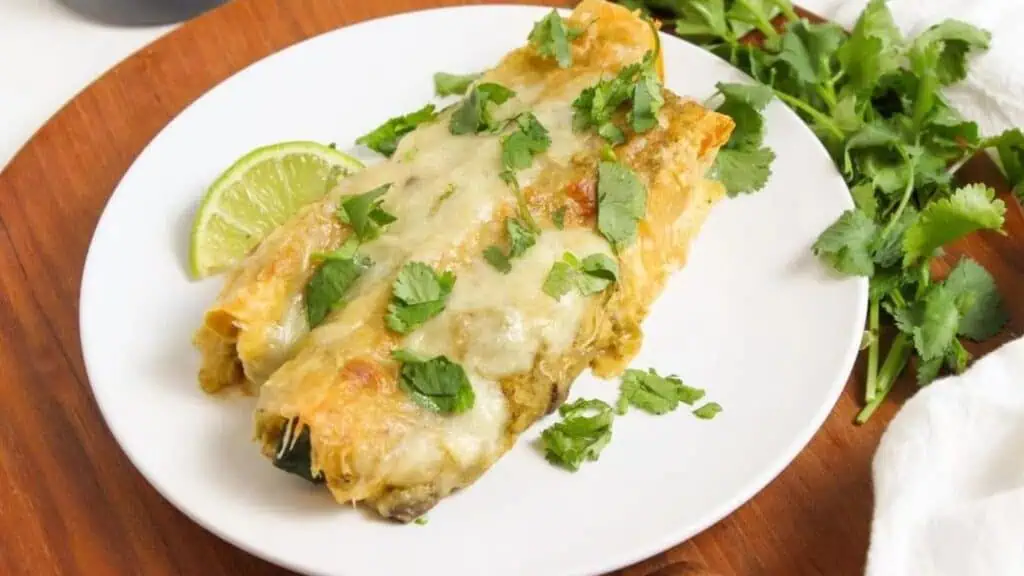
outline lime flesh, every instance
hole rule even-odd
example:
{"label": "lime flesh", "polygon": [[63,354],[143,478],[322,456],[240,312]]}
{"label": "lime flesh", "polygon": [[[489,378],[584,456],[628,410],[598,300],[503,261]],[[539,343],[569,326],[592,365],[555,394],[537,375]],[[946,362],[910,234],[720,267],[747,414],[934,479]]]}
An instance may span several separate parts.
{"label": "lime flesh", "polygon": [[280,143],[255,149],[238,160],[219,177],[208,189],[193,223],[190,245],[190,273],[197,279],[229,269],[240,261],[273,230],[285,222],[303,206],[323,197],[335,181],[364,167],[359,161],[326,145],[304,140]]}

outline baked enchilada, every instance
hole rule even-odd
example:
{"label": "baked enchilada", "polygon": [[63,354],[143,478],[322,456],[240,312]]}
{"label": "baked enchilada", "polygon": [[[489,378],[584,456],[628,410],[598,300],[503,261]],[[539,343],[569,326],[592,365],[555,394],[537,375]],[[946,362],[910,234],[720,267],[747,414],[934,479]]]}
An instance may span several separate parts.
{"label": "baked enchilada", "polygon": [[510,448],[525,429],[563,402],[574,379],[588,367],[605,378],[620,373],[640,347],[642,319],[670,275],[684,264],[690,242],[724,189],[705,175],[734,126],[729,118],[663,89],[658,38],[651,23],[624,8],[599,0],[584,0],[564,22],[556,13],[536,25],[528,41],[474,81],[461,99],[404,134],[387,160],[349,177],[270,234],[230,276],[194,339],[203,359],[199,382],[210,392],[236,387],[256,396],[255,433],[265,455],[279,467],[325,485],[339,502],[364,503],[385,517],[409,522],[452,492],[473,482]]}

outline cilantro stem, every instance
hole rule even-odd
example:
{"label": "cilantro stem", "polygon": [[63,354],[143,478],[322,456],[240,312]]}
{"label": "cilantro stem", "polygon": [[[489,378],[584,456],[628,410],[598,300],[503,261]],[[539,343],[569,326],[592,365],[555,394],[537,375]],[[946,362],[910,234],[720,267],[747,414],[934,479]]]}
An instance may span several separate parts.
{"label": "cilantro stem", "polygon": [[901,332],[893,341],[892,345],[880,371],[877,381],[877,393],[873,400],[867,403],[855,419],[858,424],[863,424],[869,419],[883,402],[893,387],[896,380],[907,364],[913,347],[909,337]]}
{"label": "cilantro stem", "polygon": [[796,21],[800,19],[790,3],[783,1],[773,1],[772,3],[776,5],[785,16],[788,21]]}
{"label": "cilantro stem", "polygon": [[[896,210],[883,230],[880,238],[888,238],[889,234],[900,218],[908,203],[912,195],[914,188],[916,172],[916,160],[910,163],[911,169],[909,179],[900,202]],[[911,161],[904,152],[903,153],[905,160]]]}
{"label": "cilantro stem", "polygon": [[778,39],[779,35],[769,20],[758,15],[756,28],[764,34],[766,40],[774,41]]}
{"label": "cilantro stem", "polygon": [[[816,90],[819,95],[825,102],[830,113],[833,112],[837,104],[837,97],[834,84],[835,80],[830,78],[822,84],[817,86]],[[822,58],[822,63],[825,69],[825,74],[831,74],[831,68],[829,64],[829,56]]]}
{"label": "cilantro stem", "polygon": [[959,160],[948,168],[946,174],[952,178],[974,155],[979,149],[969,148]]}
{"label": "cilantro stem", "polygon": [[841,129],[837,126],[833,120],[810,105],[777,89],[773,89],[775,95],[786,103],[795,108],[804,112],[818,123],[826,128],[835,135],[838,139],[844,139],[844,135]]}
{"label": "cilantro stem", "polygon": [[878,335],[879,327],[880,306],[878,298],[872,298],[870,302],[869,315],[869,331],[872,336],[872,340],[868,352],[868,358],[865,397],[865,402],[869,403],[873,401],[877,394],[878,365],[880,344]]}

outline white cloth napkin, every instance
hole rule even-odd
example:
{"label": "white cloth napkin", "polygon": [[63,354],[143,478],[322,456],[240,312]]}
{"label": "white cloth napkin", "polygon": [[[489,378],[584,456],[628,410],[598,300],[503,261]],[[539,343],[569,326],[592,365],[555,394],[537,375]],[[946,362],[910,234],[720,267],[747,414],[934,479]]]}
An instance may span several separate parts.
{"label": "white cloth napkin", "polygon": [[[940,379],[910,399],[890,424],[881,441],[873,462],[875,508],[866,574],[870,576],[1024,576],[1024,339],[1015,340],[980,360],[962,375]],[[1024,0],[891,0],[888,4],[904,34],[913,35],[946,18],[962,19],[994,33],[990,50],[973,61],[968,79],[945,93],[964,116],[979,123],[984,135],[992,135],[1010,127],[1024,127]],[[848,27],[853,24],[867,0],[807,0],[803,5]]]}

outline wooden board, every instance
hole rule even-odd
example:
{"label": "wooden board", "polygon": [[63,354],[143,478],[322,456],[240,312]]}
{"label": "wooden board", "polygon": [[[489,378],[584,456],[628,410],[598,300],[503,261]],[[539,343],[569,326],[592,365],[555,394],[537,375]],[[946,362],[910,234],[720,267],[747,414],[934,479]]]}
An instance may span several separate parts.
{"label": "wooden board", "polygon": [[[372,2],[337,0],[237,0],[185,25],[129,58],[84,90],[46,124],[0,175],[0,574],[201,574],[205,576],[280,574],[284,571],[237,549],[206,532],[164,501],[129,464],[103,423],[87,384],[79,343],[77,302],[85,252],[103,205],[134,158],[168,121],[212,86],[248,64],[297,41],[357,21],[430,6],[459,4],[454,0],[376,0]],[[759,495],[715,526],[670,551],[621,573],[628,576],[702,574],[772,575],[853,574],[862,573],[872,508],[870,461],[879,436],[898,406],[888,402],[866,427],[852,426],[861,390],[860,364],[828,421],[798,458]],[[951,256],[967,251],[994,273],[1004,294],[1019,295],[1024,284],[1024,223],[1019,205],[1001,189],[1009,207],[1006,236],[982,233],[950,251]],[[1011,301],[1012,324],[988,349],[1020,332],[1024,318],[1024,298]],[[1000,184],[992,163],[981,159],[968,167],[974,177]]]}

